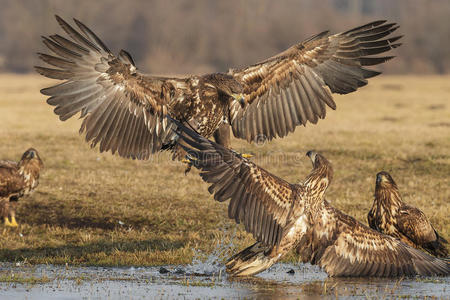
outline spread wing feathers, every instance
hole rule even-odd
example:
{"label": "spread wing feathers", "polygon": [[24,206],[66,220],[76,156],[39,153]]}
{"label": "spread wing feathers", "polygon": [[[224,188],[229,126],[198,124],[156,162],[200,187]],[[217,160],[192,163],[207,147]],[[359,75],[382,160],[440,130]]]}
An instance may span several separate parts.
{"label": "spread wing feathers", "polygon": [[429,251],[436,256],[447,257],[449,253],[444,245],[448,241],[439,236],[423,212],[416,208],[404,204],[400,209],[396,219],[396,226],[399,231],[402,234],[417,245]]}
{"label": "spread wing feathers", "polygon": [[344,214],[338,210],[333,208],[327,203],[326,208],[322,216],[328,229],[315,231],[324,246],[319,246],[315,254],[316,263],[322,267],[332,276],[366,276],[389,277],[423,275],[421,276],[450,275],[450,264],[443,260],[436,258],[403,243],[399,240],[379,233],[358,222],[353,218]]}
{"label": "spread wing feathers", "polygon": [[54,111],[63,122],[79,112],[84,119],[79,133],[86,132],[86,141],[91,143],[93,147],[100,143],[100,151],[118,152],[120,156],[144,159],[148,158],[149,154],[158,151],[167,139],[167,134],[172,131],[167,129],[167,121],[164,117],[168,111],[168,101],[163,92],[164,79],[143,75],[137,72],[132,57],[123,49],[116,58],[97,36],[81,22],[74,20],[79,29],[75,29],[58,16],[55,16],[58,22],[71,40],[57,34],[47,37],[43,37],[43,42],[53,55],[38,53],[40,58],[52,67],[35,67],[38,73],[53,79],[66,80],[62,83],[48,88],[41,89],[41,93],[50,97],[46,102],[55,107]]}
{"label": "spread wing feathers", "polygon": [[245,100],[249,105],[242,109],[239,104],[232,107],[232,128],[235,136],[250,141],[263,137],[269,139],[286,136],[289,132],[293,132],[298,125],[304,125],[308,122],[315,123],[326,116],[326,106],[336,109],[331,93],[348,94],[367,84],[367,79],[381,73],[364,67],[382,63],[392,58],[392,56],[373,57],[372,55],[383,53],[399,46],[396,42],[402,36],[384,38],[397,29],[396,24],[383,24],[387,21],[376,21],[345,32],[333,35],[323,32],[308,39],[265,61],[240,70],[230,70],[230,74],[243,84]]}
{"label": "spread wing feathers", "polygon": [[288,223],[294,201],[294,191],[292,185],[268,172],[234,152],[195,133],[174,120],[180,129],[181,146],[185,149],[194,166],[201,170],[200,174],[203,180],[212,184],[208,189],[217,201],[225,201],[231,199],[228,208],[228,215],[238,223],[243,222],[247,231],[252,233],[255,238],[267,246],[277,245],[282,237],[284,228]]}

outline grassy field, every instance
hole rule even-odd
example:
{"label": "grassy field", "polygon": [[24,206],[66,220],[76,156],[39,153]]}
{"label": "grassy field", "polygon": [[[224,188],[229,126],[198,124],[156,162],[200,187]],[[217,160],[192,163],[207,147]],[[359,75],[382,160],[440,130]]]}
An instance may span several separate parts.
{"label": "grassy field", "polygon": [[[160,154],[147,161],[133,161],[92,150],[78,133],[81,120],[59,121],[38,91],[51,82],[37,76],[0,75],[0,158],[17,160],[28,147],[36,147],[45,165],[38,188],[33,195],[20,201],[18,209],[19,228],[2,228],[0,232],[0,260],[13,262],[120,266],[125,265],[159,265],[191,262],[196,249],[208,253],[219,247],[219,243],[233,241],[233,246],[223,256],[228,255],[253,241],[252,237],[226,217],[226,203],[216,203],[207,192],[207,186],[193,170],[188,176],[184,176],[184,164],[170,161],[169,154]],[[329,111],[326,119],[315,125],[300,128],[293,134],[265,145],[256,146],[233,140],[235,150],[255,153],[255,161],[272,172],[292,182],[302,180],[311,169],[310,162],[305,156],[307,150],[314,149],[323,153],[334,164],[335,176],[327,195],[332,204],[364,223],[373,199],[375,175],[380,170],[390,171],[397,182],[405,201],[421,208],[444,237],[450,238],[450,86],[450,77],[398,77],[382,76],[372,80],[368,86],[350,95],[336,97],[337,111]],[[296,261],[295,255],[290,255],[287,260]]]}

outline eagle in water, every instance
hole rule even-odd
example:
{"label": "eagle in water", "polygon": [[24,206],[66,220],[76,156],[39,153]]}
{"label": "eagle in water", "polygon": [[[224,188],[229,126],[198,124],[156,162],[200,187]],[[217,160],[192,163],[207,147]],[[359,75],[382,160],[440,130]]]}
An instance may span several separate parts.
{"label": "eagle in water", "polygon": [[448,257],[449,253],[446,247],[447,241],[439,235],[423,212],[418,209],[403,202],[397,186],[395,182],[389,173],[382,171],[377,174],[376,179],[375,196],[373,205],[368,214],[368,223],[371,228],[380,232],[394,237],[416,248],[421,248],[438,257]]}
{"label": "eagle in water", "polygon": [[[37,150],[30,148],[22,156],[19,162],[10,161],[4,160],[0,161],[0,212],[6,226],[17,227],[18,225],[15,216],[15,209],[19,198],[29,194],[38,186],[40,170],[43,168],[43,163],[38,154]],[[11,217],[11,221],[9,221],[9,216]]]}
{"label": "eagle in water", "polygon": [[200,175],[205,182],[212,183],[208,189],[217,201],[231,200],[228,206],[228,216],[238,223],[243,222],[246,231],[252,233],[257,242],[230,258],[226,264],[227,272],[234,276],[248,276],[264,271],[279,260],[292,249],[296,249],[302,261],[319,265],[331,276],[365,276],[388,277],[421,275],[426,276],[450,274],[450,263],[438,258],[433,257],[396,239],[373,230],[333,207],[325,199],[325,193],[333,177],[333,168],[325,157],[312,151],[307,153],[313,164],[312,172],[300,183],[292,184],[272,174],[233,151],[203,137],[174,120],[179,127],[179,142],[196,168],[200,169]]}
{"label": "eagle in water", "polygon": [[[389,37],[398,27],[395,23],[377,21],[340,33],[331,35],[326,31],[313,36],[262,62],[240,69],[231,69],[226,73],[219,73],[178,77],[164,77],[144,74],[138,71],[130,54],[122,49],[116,57],[97,36],[81,22],[75,19],[76,29],[56,15],[57,21],[68,36],[56,34],[43,38],[43,42],[52,54],[37,53],[41,59],[51,67],[36,66],[37,72],[47,77],[64,81],[57,85],[42,89],[41,93],[49,97],[47,103],[55,107],[54,111],[63,122],[80,112],[83,120],[79,133],[85,132],[85,139],[94,147],[98,144],[100,152],[109,151],[129,158],[148,159],[150,154],[170,148],[176,153],[172,124],[167,121],[166,114],[182,122],[207,138],[212,136],[222,124],[229,123],[235,136],[250,142],[257,140],[284,137],[299,125],[304,125],[308,122],[315,123],[326,116],[326,107],[337,108],[331,93],[348,94],[367,84],[367,79],[381,73],[365,67],[383,63],[394,56],[374,56],[398,47],[401,36]],[[218,140],[229,141],[228,137]]]}

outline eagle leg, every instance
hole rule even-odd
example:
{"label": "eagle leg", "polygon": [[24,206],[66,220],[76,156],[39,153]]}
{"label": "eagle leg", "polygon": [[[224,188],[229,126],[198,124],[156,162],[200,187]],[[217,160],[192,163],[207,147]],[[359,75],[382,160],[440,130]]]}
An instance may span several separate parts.
{"label": "eagle leg", "polygon": [[226,123],[222,123],[219,127],[213,134],[213,135],[215,142],[227,148],[231,148],[231,139],[230,141],[231,133],[231,127],[230,125]]}
{"label": "eagle leg", "polygon": [[186,168],[184,174],[187,175],[191,170],[192,166],[192,162],[189,160],[185,158],[181,160],[181,162],[186,164]]}
{"label": "eagle leg", "polygon": [[[225,147],[226,148],[230,148],[231,150],[231,126],[227,123],[222,123],[219,127],[213,134],[213,135],[215,142]],[[242,156],[242,157],[247,159],[253,157],[253,155],[248,153],[244,153],[240,155]]]}
{"label": "eagle leg", "polygon": [[18,227],[18,222],[17,224],[15,216],[11,216],[11,221],[10,225],[7,226],[14,227]]}
{"label": "eagle leg", "polygon": [[18,198],[16,197],[11,197],[10,202],[10,208],[9,215],[10,213],[11,222],[9,226],[14,227],[18,227],[18,223],[16,221],[15,215]]}

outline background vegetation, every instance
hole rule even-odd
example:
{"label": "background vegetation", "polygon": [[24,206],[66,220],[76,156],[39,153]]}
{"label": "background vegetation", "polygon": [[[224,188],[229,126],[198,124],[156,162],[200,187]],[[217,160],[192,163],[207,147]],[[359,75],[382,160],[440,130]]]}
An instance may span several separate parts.
{"label": "background vegetation", "polygon": [[264,0],[221,0],[217,1],[201,0],[148,1],[88,0],[67,1],[51,0],[0,0],[0,72],[31,72],[33,65],[37,63],[35,52],[43,49],[39,36],[62,32],[53,17],[55,13],[67,19],[74,17],[79,19],[94,30],[115,53],[123,47],[132,54],[139,67],[145,71],[166,74],[198,73],[216,71],[225,71],[232,67],[244,66],[264,59],[312,35],[328,29],[335,33],[377,19],[384,19],[401,24],[399,32],[405,35],[402,41],[405,45],[396,51],[398,58],[385,66],[385,70],[394,73],[448,73],[450,69],[450,1],[446,0],[320,0],[284,0],[280,1]]}

